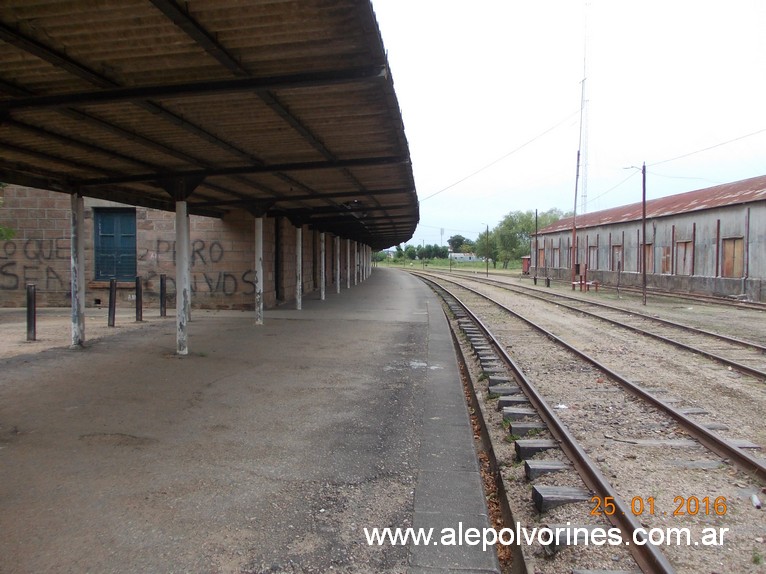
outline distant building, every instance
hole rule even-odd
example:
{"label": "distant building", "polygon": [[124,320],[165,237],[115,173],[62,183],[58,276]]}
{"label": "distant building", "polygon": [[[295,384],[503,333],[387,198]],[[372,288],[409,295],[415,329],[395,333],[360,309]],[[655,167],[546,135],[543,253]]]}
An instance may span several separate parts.
{"label": "distant building", "polygon": [[477,261],[479,260],[474,253],[449,253],[449,259],[456,261]]}
{"label": "distant building", "polygon": [[538,238],[531,237],[532,271],[536,274],[564,280],[571,280],[572,258],[589,280],[597,280],[608,285],[616,285],[619,278],[622,285],[642,286],[642,265],[646,265],[648,287],[662,290],[745,297],[757,301],[766,301],[766,175],[754,178],[652,200],[646,201],[646,242],[642,240],[642,202],[576,216],[575,250],[572,249],[572,217],[566,218],[538,231]]}

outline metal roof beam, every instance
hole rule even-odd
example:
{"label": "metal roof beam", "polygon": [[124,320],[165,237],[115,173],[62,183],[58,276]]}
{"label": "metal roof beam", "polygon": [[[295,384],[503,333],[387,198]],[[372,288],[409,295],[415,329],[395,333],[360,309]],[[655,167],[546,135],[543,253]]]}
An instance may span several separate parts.
{"label": "metal roof beam", "polygon": [[[349,168],[374,167],[409,162],[408,158],[401,156],[387,156],[381,157],[319,162],[303,162],[267,165],[253,165],[172,172],[141,174],[121,176],[112,178],[100,178],[80,181],[79,184],[85,187],[92,186],[146,182],[151,182],[163,179],[172,179],[182,177],[207,177],[253,174]],[[324,199],[323,195],[310,196],[314,199]]]}
{"label": "metal roof beam", "polygon": [[0,38],[10,44],[43,60],[44,60],[96,85],[103,87],[110,87],[114,85],[111,81],[81,65],[63,54],[56,52],[39,42],[24,35],[0,22]]}
{"label": "metal roof beam", "polygon": [[[322,193],[321,198],[329,200],[335,200],[356,198],[365,199],[372,195],[377,196],[398,195],[396,194],[409,195],[414,191],[410,188],[395,188],[393,189],[374,190],[339,192],[332,192]],[[245,205],[254,200],[242,199],[244,200],[222,200],[195,204],[203,207],[232,206]],[[281,202],[307,201],[319,198],[314,194],[307,194],[305,195],[299,195],[283,196],[268,200],[276,203]]]}
{"label": "metal roof beam", "polygon": [[225,67],[237,75],[243,76],[247,74],[239,62],[229,54],[227,50],[222,46],[194,19],[173,0],[150,0],[155,7],[159,10],[177,26],[181,29],[209,54]]}
{"label": "metal roof beam", "polygon": [[320,72],[258,78],[252,77],[224,80],[136,87],[107,88],[99,91],[17,98],[0,102],[0,110],[39,109],[82,105],[105,104],[116,102],[137,101],[206,95],[216,95],[246,91],[290,89],[334,85],[381,79],[385,77],[386,68],[379,66],[340,71]]}
{"label": "metal roof beam", "polygon": [[[311,224],[340,223],[365,223],[383,220],[387,221],[393,218],[388,215],[375,216],[357,217],[352,214],[342,215],[340,212],[339,214],[331,217],[311,217]],[[400,217],[392,217],[400,222],[415,221],[418,219],[411,215],[403,215]]]}

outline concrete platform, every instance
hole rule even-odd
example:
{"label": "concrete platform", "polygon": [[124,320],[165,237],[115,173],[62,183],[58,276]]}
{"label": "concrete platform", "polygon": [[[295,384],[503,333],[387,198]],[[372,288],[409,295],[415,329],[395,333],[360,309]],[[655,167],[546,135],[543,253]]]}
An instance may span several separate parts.
{"label": "concrete platform", "polygon": [[397,269],[375,269],[370,279],[322,302],[313,295],[304,298],[302,312],[286,308],[266,311],[265,325],[256,328],[251,313],[194,311],[189,333],[189,357],[176,357],[174,319],[156,320],[121,330],[76,352],[63,347],[0,359],[0,573],[65,572],[405,572],[499,571],[493,548],[483,553],[480,546],[367,545],[364,528],[434,527],[433,540],[441,540],[441,528],[485,528],[488,524],[470,427],[446,320],[434,295],[417,279]]}

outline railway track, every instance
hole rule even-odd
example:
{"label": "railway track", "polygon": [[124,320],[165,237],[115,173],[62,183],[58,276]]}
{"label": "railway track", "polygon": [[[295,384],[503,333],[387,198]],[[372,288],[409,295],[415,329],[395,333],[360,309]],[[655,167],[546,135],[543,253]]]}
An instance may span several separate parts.
{"label": "railway track", "polygon": [[761,343],[727,335],[634,311],[601,302],[595,301],[511,285],[506,282],[469,276],[465,276],[465,280],[498,287],[536,299],[553,303],[561,308],[584,314],[659,340],[677,347],[715,360],[740,372],[760,378],[766,383],[766,345]]}
{"label": "railway track", "polygon": [[[622,375],[595,360],[486,295],[464,287],[451,286],[452,293],[442,284],[435,288],[444,294],[476,359],[477,377],[485,380],[480,391],[488,402],[495,402],[500,410],[488,409],[484,416],[495,419],[494,427],[508,426],[498,450],[512,441],[515,458],[525,460],[525,480],[532,480],[532,499],[547,524],[563,524],[590,529],[599,528],[593,519],[608,519],[622,534],[622,540],[641,540],[642,533],[672,526],[672,520],[684,515],[684,526],[699,533],[712,524],[738,526],[729,547],[745,553],[753,525],[749,521],[749,503],[742,491],[760,492],[766,475],[763,461],[748,453],[732,440],[727,440]],[[748,571],[711,566],[710,552],[699,552],[699,539],[690,547],[679,545],[661,548],[652,544],[634,544],[609,551],[627,550],[643,572],[683,572]],[[550,548],[547,544],[544,553],[555,557],[536,562],[535,571],[561,571],[562,564],[575,568],[579,559],[602,570],[615,570],[602,558],[583,558],[583,546],[552,554]],[[512,357],[516,349],[532,346],[544,362]],[[524,491],[523,485],[505,485],[505,492]],[[568,374],[562,378],[549,376],[557,366]],[[570,464],[577,470],[583,484],[571,477]],[[758,514],[755,526],[764,528],[763,514]],[[573,502],[566,511],[560,510],[562,502]],[[699,492],[701,484],[708,484],[708,493]],[[729,508],[738,515],[737,521],[730,518]],[[751,550],[751,563],[756,560],[756,550]],[[700,503],[706,508],[700,517]],[[610,559],[621,560],[617,553]]]}
{"label": "railway track", "polygon": [[[745,309],[751,309],[761,311],[766,311],[766,303],[757,301],[752,301],[744,300],[733,297],[709,295],[705,294],[672,292],[665,291],[654,288],[649,288],[646,293],[652,297],[683,301],[687,301],[695,303],[703,302],[715,305],[721,305]],[[641,296],[643,292],[641,288],[628,286],[601,285],[604,290],[618,290],[623,293],[628,293],[637,296]],[[459,274],[464,276],[475,275],[475,271],[459,270],[454,269],[449,271],[452,274]],[[508,274],[493,274],[497,276],[508,277]],[[542,276],[537,280],[545,280]],[[561,281],[556,280],[551,280],[556,283]],[[492,271],[488,275],[493,275]]]}

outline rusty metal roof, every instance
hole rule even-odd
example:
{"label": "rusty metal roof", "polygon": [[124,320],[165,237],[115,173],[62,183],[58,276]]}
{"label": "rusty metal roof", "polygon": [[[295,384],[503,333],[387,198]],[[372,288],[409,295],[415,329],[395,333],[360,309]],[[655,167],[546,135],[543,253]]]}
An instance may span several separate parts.
{"label": "rusty metal roof", "polygon": [[[646,201],[646,218],[655,218],[758,201],[766,200],[766,175],[753,178],[651,200]],[[577,229],[642,220],[642,203],[638,202],[633,204],[576,216]],[[566,217],[540,230],[539,234],[554,233],[572,229],[572,217]]]}
{"label": "rusty metal roof", "polygon": [[0,5],[0,181],[89,196],[172,211],[175,200],[188,196],[189,212],[220,217],[232,209],[243,208],[258,214],[277,214],[380,248],[410,239],[420,218],[407,141],[379,29],[369,0],[4,0]]}

